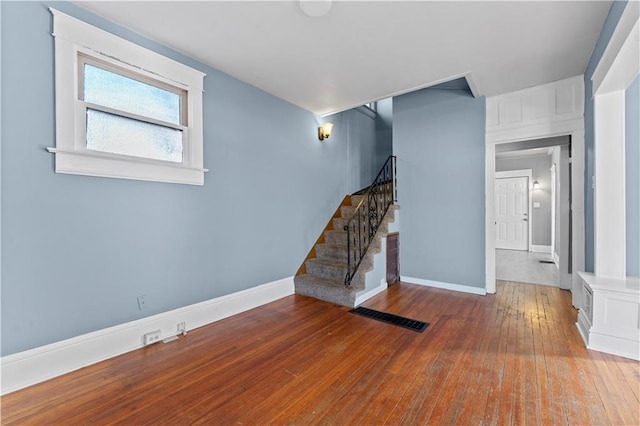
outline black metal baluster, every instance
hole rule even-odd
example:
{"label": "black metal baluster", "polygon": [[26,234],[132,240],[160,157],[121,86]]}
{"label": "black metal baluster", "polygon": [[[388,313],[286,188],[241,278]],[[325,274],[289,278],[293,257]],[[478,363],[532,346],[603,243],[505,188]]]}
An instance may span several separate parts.
{"label": "black metal baluster", "polygon": [[[397,199],[396,156],[390,156],[381,169],[364,195],[363,199],[356,208],[351,218],[345,226],[347,241],[347,271],[345,275],[345,285],[349,286],[373,239],[388,209]],[[357,235],[355,230],[356,222],[358,230]]]}

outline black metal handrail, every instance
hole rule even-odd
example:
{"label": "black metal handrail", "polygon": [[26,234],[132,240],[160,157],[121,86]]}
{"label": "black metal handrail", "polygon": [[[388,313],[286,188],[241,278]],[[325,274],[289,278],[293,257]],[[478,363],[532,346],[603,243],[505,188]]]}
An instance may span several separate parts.
{"label": "black metal handrail", "polygon": [[347,240],[347,269],[345,277],[345,285],[349,286],[363,259],[371,242],[374,238],[377,231],[389,207],[397,200],[396,187],[396,156],[389,156],[382,168],[356,207],[353,215],[344,227]]}

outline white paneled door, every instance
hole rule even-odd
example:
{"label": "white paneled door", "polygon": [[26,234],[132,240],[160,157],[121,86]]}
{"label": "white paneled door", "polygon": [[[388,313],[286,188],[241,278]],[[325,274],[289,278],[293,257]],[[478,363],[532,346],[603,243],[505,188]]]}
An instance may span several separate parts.
{"label": "white paneled door", "polygon": [[496,248],[501,249],[524,250],[528,250],[528,191],[528,177],[514,177],[512,178],[499,178],[495,180]]}

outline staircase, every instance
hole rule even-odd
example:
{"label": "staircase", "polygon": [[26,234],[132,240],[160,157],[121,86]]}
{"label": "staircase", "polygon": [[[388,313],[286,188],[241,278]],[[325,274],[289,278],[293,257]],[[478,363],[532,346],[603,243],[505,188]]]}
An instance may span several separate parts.
{"label": "staircase", "polygon": [[354,308],[357,293],[365,289],[366,273],[373,269],[374,255],[381,251],[381,239],[387,235],[389,223],[394,221],[396,206],[392,204],[395,197],[395,187],[394,158],[390,157],[376,179],[363,195],[347,195],[321,234],[294,278],[296,293]]}

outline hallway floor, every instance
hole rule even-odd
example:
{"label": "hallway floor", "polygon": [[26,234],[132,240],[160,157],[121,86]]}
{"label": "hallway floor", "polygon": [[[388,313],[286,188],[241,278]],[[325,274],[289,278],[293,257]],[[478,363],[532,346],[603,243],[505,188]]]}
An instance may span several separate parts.
{"label": "hallway floor", "polygon": [[508,281],[545,285],[559,287],[559,272],[557,267],[552,263],[541,263],[540,260],[552,260],[551,255],[544,253],[537,253],[524,251],[496,249],[496,279]]}

